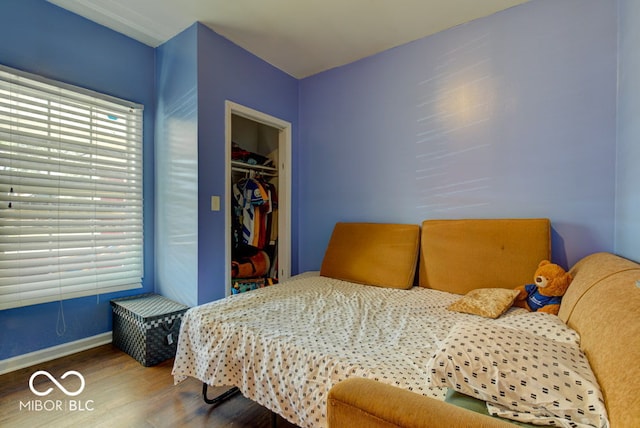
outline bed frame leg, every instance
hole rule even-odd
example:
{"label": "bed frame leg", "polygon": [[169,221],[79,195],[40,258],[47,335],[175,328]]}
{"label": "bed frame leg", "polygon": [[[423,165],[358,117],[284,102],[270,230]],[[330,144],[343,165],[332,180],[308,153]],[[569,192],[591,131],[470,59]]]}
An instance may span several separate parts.
{"label": "bed frame leg", "polygon": [[234,395],[240,392],[239,388],[233,387],[221,394],[213,398],[208,398],[207,394],[208,386],[207,384],[203,382],[202,396],[205,403],[212,405],[216,405],[230,398]]}

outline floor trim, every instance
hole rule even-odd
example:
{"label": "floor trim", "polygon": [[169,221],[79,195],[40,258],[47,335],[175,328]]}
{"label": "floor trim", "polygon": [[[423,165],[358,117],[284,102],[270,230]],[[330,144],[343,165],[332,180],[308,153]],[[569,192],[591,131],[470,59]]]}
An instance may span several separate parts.
{"label": "floor trim", "polygon": [[0,375],[5,374],[20,369],[69,355],[112,342],[112,332],[107,332],[98,335],[36,351],[2,360],[0,360]]}

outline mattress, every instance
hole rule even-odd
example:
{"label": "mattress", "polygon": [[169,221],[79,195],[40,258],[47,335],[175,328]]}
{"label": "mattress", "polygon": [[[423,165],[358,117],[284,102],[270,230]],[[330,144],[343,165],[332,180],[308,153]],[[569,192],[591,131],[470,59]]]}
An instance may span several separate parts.
{"label": "mattress", "polygon": [[[458,299],[460,295],[419,287],[406,290],[362,285],[312,274],[303,276],[269,287],[241,294],[190,309],[183,318],[173,372],[175,383],[191,376],[212,386],[237,386],[244,396],[266,407],[300,427],[324,427],[326,423],[326,403],[328,392],[336,383],[351,377],[369,378],[441,400],[445,398],[446,388],[430,387],[426,367],[430,358],[455,324],[462,321],[502,324],[530,330],[533,316],[537,320],[550,317],[513,307],[496,320],[449,311],[446,307]],[[556,337],[570,336],[571,332],[553,331],[554,326],[544,328]]]}

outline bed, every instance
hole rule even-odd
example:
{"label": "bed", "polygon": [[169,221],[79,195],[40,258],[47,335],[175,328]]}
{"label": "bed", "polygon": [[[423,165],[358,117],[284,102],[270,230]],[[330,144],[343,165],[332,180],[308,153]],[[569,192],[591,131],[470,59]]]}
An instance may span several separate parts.
{"label": "bed", "polygon": [[514,287],[528,281],[539,261],[550,257],[550,227],[547,219],[430,221],[421,226],[360,223],[338,223],[333,231],[320,271],[304,273],[280,284],[233,296],[190,309],[183,318],[173,373],[176,383],[190,376],[212,386],[235,386],[246,397],[264,406],[300,427],[326,427],[328,392],[334,385],[350,377],[371,379],[443,401],[448,388],[434,383],[428,368],[441,345],[456,325],[496,326],[530,331],[558,342],[577,344],[578,336],[556,317],[512,307],[510,302],[503,302],[496,313],[478,315],[449,309],[468,290],[497,291],[502,297]]}

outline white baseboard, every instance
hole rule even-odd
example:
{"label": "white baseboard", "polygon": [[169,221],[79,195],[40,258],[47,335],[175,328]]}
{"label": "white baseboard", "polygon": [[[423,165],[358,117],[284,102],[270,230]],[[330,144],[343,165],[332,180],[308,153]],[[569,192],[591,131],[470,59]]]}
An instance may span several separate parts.
{"label": "white baseboard", "polygon": [[86,350],[95,347],[110,343],[112,342],[112,332],[107,332],[101,334],[48,348],[6,359],[0,361],[0,375],[62,357]]}

